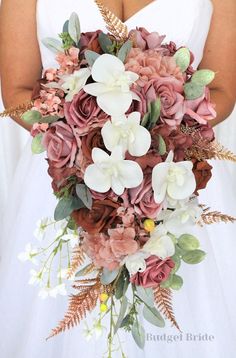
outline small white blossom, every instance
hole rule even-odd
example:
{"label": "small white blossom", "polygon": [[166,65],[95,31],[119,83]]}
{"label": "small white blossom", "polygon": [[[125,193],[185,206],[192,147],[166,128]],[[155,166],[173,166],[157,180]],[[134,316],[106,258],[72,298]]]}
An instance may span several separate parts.
{"label": "small white blossom", "polygon": [[42,219],[37,221],[36,226],[36,230],[35,228],[34,234],[35,238],[36,238],[40,241],[44,238],[46,230],[48,226],[51,222],[49,218],[42,218]]}
{"label": "small white blossom", "polygon": [[96,338],[97,339],[101,337],[106,329],[106,327],[101,325],[101,322],[99,321],[95,321],[93,326],[93,330],[95,334]]}
{"label": "small white blossom", "polygon": [[58,272],[57,277],[61,279],[65,279],[70,281],[74,281],[75,277],[75,274],[71,275],[69,279],[68,276],[68,269],[64,268],[66,269],[62,269]]}
{"label": "small white blossom", "polygon": [[74,248],[77,244],[78,246],[79,241],[79,237],[78,233],[72,230],[67,229],[67,234],[66,234],[63,236],[63,240],[68,241],[70,244],[71,248]]}
{"label": "small white blossom", "polygon": [[122,262],[122,264],[125,264],[128,271],[129,271],[130,275],[133,275],[137,273],[137,272],[141,272],[145,271],[146,267],[146,263],[145,259],[149,257],[150,256],[149,253],[141,251],[139,251],[131,255],[126,256]]}
{"label": "small white blossom", "polygon": [[[159,257],[163,260],[174,255],[175,251],[175,247],[173,242],[171,238],[167,235],[167,231],[164,225],[158,225],[151,233],[150,239],[146,242],[142,249],[143,251],[147,252],[151,255],[155,255]],[[160,228],[158,227],[161,226]]]}
{"label": "small white blossom", "polygon": [[66,101],[72,101],[74,96],[74,95],[78,94],[85,84],[91,73],[89,69],[87,68],[82,68],[77,71],[76,71],[72,74],[62,76],[63,83],[61,87],[67,94],[65,98]]}
{"label": "small white blossom", "polygon": [[31,269],[30,272],[30,276],[31,276],[28,282],[30,285],[34,285],[41,284],[42,282],[42,271],[38,272],[33,269]]}
{"label": "small white blossom", "polygon": [[37,249],[33,248],[32,249],[31,243],[28,243],[25,248],[25,251],[21,253],[18,255],[18,259],[23,262],[30,261],[34,264],[37,264],[37,261],[35,257],[36,256],[38,252]]}
{"label": "small white blossom", "polygon": [[38,295],[39,295],[40,298],[45,299],[49,297],[57,298],[55,297],[58,295],[63,295],[63,296],[67,295],[67,290],[66,292],[65,284],[61,284],[54,287],[44,287],[40,290]]}

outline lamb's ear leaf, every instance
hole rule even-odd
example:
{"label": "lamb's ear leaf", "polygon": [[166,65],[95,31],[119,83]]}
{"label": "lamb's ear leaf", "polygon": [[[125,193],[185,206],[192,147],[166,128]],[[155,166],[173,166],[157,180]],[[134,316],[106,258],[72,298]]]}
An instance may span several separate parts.
{"label": "lamb's ear leaf", "polygon": [[62,52],[64,52],[64,49],[63,49],[61,41],[58,40],[50,37],[49,37],[42,39],[42,43],[50,50],[55,53]]}
{"label": "lamb's ear leaf", "polygon": [[78,15],[74,12],[73,12],[70,17],[68,27],[68,32],[73,41],[78,45],[81,35],[81,30],[80,23]]}
{"label": "lamb's ear leaf", "polygon": [[188,48],[182,48],[178,50],[173,57],[174,57],[175,60],[177,65],[181,70],[183,72],[185,72],[189,66],[190,64],[190,58],[191,60],[190,52]]}
{"label": "lamb's ear leaf", "polygon": [[31,149],[33,154],[39,154],[45,151],[46,150],[42,143],[43,134],[41,133],[37,134],[33,139],[31,145]]}

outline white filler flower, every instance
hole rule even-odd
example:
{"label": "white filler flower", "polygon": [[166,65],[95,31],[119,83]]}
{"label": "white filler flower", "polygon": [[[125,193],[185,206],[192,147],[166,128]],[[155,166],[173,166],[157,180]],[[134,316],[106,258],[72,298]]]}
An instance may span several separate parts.
{"label": "white filler flower", "polygon": [[194,164],[190,161],[173,162],[173,151],[170,151],[169,155],[164,163],[160,163],[155,166],[152,173],[152,185],[154,192],[154,198],[157,203],[162,203],[168,193],[169,197],[175,200],[181,200],[189,197],[195,190],[196,186],[196,182],[195,177],[192,170]]}
{"label": "white filler flower", "polygon": [[110,115],[122,115],[127,111],[131,104],[133,99],[138,97],[130,90],[131,85],[140,77],[135,73],[130,71],[126,71],[123,62],[115,56],[107,54],[105,54],[98,57],[98,58],[94,63],[91,72],[93,79],[96,83],[88,84],[84,87],[84,91],[96,97],[98,105],[104,112]]}
{"label": "white filler flower", "polygon": [[67,94],[65,98],[67,102],[73,100],[73,96],[79,93],[79,92],[84,86],[91,73],[90,69],[86,68],[83,68],[77,71],[76,71],[72,74],[68,75],[64,75],[61,77],[63,81],[63,83],[61,87]]}
{"label": "white filler flower", "polygon": [[122,262],[122,264],[125,264],[128,271],[129,271],[130,275],[133,275],[137,273],[138,272],[144,272],[146,268],[146,263],[145,259],[149,257],[150,255],[146,252],[144,252],[140,250],[140,251],[137,252],[131,255],[126,256]]}
{"label": "white filler flower", "polygon": [[164,260],[165,259],[174,255],[175,253],[175,247],[173,242],[171,238],[166,233],[157,226],[155,230],[151,232],[151,236],[150,238],[143,247],[142,250],[150,254],[151,255],[155,255],[159,257]]}
{"label": "white filler flower", "polygon": [[132,188],[136,187],[142,183],[143,177],[143,173],[141,168],[136,162],[124,159],[122,151],[122,147],[118,146],[113,151],[110,157],[106,152],[99,148],[94,148],[92,152],[92,157],[94,164],[89,165],[85,171],[84,180],[85,184],[91,189],[100,193],[104,193],[111,189],[118,195],[122,195],[125,188]]}
{"label": "white filler flower", "polygon": [[111,151],[119,144],[122,148],[124,154],[128,150],[129,153],[134,156],[141,156],[146,154],[150,147],[151,143],[151,136],[148,130],[141,125],[140,124],[141,114],[138,112],[134,112],[126,116],[127,115],[116,116],[111,118],[111,121],[106,122],[102,129],[102,135],[104,143],[107,149]]}

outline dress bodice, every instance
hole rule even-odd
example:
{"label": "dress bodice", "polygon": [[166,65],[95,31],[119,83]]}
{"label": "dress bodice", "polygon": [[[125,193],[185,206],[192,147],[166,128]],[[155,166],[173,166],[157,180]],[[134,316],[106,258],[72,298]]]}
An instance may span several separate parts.
{"label": "dress bodice", "polygon": [[[201,60],[211,20],[212,10],[212,4],[210,0],[155,0],[125,21],[129,29],[139,26],[145,27],[148,31],[155,31],[166,35],[166,41],[174,41],[178,46],[188,46],[195,56],[195,67],[199,64]],[[42,61],[44,68],[55,66],[57,65],[54,59],[54,54],[47,49],[40,41],[46,37],[58,37],[64,23],[69,17],[72,12],[78,13],[81,24],[81,28],[83,32],[92,31],[99,29],[106,31],[104,22],[100,13],[94,0],[38,0],[37,5],[37,18],[38,38],[40,46]]]}

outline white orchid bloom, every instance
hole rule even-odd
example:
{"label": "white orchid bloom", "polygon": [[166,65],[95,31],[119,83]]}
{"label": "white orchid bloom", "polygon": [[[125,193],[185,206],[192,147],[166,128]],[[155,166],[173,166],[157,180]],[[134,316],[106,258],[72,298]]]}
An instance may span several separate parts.
{"label": "white orchid bloom", "polygon": [[84,176],[84,181],[87,186],[91,189],[100,193],[104,193],[111,189],[118,195],[122,195],[125,188],[134,188],[141,184],[143,177],[143,173],[141,168],[136,162],[124,159],[122,151],[122,147],[118,146],[113,151],[110,156],[106,152],[99,148],[94,148],[92,151],[92,157],[94,164],[89,165],[86,169]]}
{"label": "white orchid bloom", "polygon": [[102,135],[104,143],[107,149],[111,151],[119,144],[122,148],[124,153],[128,150],[129,153],[134,156],[141,156],[146,154],[150,147],[151,143],[151,136],[148,130],[141,125],[140,124],[141,114],[138,112],[134,112],[126,116],[127,115],[116,116],[111,118],[111,121],[106,122],[102,129]]}
{"label": "white orchid bloom", "polygon": [[79,93],[79,92],[84,86],[91,74],[91,73],[90,69],[86,68],[82,68],[77,71],[76,71],[72,74],[67,75],[63,75],[61,78],[63,82],[61,86],[61,87],[67,94],[65,98],[66,101],[68,102],[73,100],[73,96]]}
{"label": "white orchid bloom", "polygon": [[144,251],[150,254],[151,255],[155,255],[159,257],[163,260],[174,255],[175,253],[175,246],[171,238],[167,234],[166,228],[165,227],[161,225],[161,228],[158,227],[152,231],[150,239],[146,242],[142,249]]}
{"label": "white orchid bloom", "polygon": [[137,252],[131,255],[126,256],[122,262],[122,266],[123,265],[125,264],[127,269],[128,270],[130,275],[133,275],[137,273],[137,272],[141,272],[145,271],[146,267],[146,263],[145,259],[149,257],[150,255],[146,252],[144,252],[140,250],[140,251]]}
{"label": "white orchid bloom", "polygon": [[195,177],[192,170],[194,164],[190,161],[173,162],[173,151],[170,151],[169,155],[164,163],[160,163],[155,166],[152,173],[152,185],[154,192],[154,198],[157,203],[162,203],[167,195],[171,198],[175,200],[180,200],[185,199],[191,195],[192,195],[196,188],[196,182]]}
{"label": "white orchid bloom", "polygon": [[110,115],[122,115],[127,111],[131,104],[133,99],[139,99],[130,89],[131,85],[140,77],[135,73],[130,71],[126,71],[123,62],[115,56],[108,54],[103,54],[97,58],[92,67],[91,75],[93,79],[96,83],[87,84],[84,88],[84,91],[96,97],[98,105],[104,112]]}

